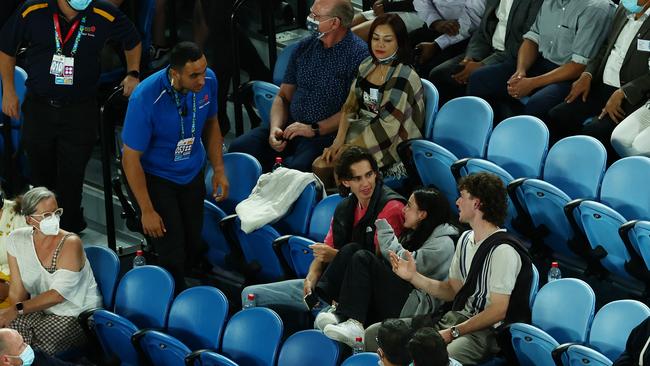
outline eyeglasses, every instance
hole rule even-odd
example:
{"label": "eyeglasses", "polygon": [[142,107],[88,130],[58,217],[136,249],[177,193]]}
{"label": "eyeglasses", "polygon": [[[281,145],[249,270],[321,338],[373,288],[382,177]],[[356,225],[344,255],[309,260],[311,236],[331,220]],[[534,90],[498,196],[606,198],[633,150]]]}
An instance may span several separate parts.
{"label": "eyeglasses", "polygon": [[33,217],[37,217],[42,219],[41,220],[49,218],[53,216],[54,215],[58,217],[60,217],[63,213],[63,208],[59,208],[52,212],[45,212],[41,214],[33,214],[29,216]]}
{"label": "eyeglasses", "polygon": [[[328,20],[333,18],[337,18],[336,16],[326,15],[318,15],[313,12],[314,11],[310,9],[310,11],[309,16],[313,18],[315,20]],[[325,18],[327,19],[322,19]]]}

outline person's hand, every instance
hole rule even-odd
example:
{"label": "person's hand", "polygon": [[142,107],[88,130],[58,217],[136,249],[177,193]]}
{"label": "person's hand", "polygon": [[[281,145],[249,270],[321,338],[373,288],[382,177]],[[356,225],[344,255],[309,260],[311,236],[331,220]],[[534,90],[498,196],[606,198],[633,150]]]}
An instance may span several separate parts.
{"label": "person's hand", "polygon": [[416,62],[421,65],[425,64],[431,60],[434,56],[434,55],[440,51],[440,48],[437,43],[433,42],[422,42],[415,46]]}
{"label": "person's hand", "polygon": [[454,36],[458,34],[460,30],[460,23],[456,20],[437,20],[432,23],[431,26],[432,29],[441,34],[446,34],[450,36]]}
{"label": "person's hand", "polygon": [[531,78],[522,77],[524,78],[519,78],[514,82],[508,85],[507,89],[510,96],[518,99],[529,95],[535,88],[535,84]]}
{"label": "person's hand", "polygon": [[277,127],[275,127],[271,129],[269,137],[269,144],[274,150],[278,152],[282,152],[286,147],[287,142],[284,140],[283,135],[283,130]]}
{"label": "person's hand", "polygon": [[325,162],[330,163],[336,159],[339,155],[341,151],[340,151],[344,144],[336,139],[335,139],[333,143],[330,147],[324,149],[322,157]]}
{"label": "person's hand", "polygon": [[338,250],[325,244],[321,243],[317,243],[309,246],[313,251],[313,254],[316,259],[324,263],[328,263],[332,261],[338,252]]}
{"label": "person's hand", "polygon": [[464,65],[464,69],[457,73],[452,75],[452,77],[457,83],[462,84],[467,84],[469,78],[472,73],[483,65],[483,63],[465,59],[460,64]]}
{"label": "person's hand", "polygon": [[314,288],[314,285],[309,277],[308,275],[308,277],[304,279],[303,288],[303,297],[308,295],[311,294]]}
{"label": "person's hand", "polygon": [[585,103],[590,92],[590,88],[592,79],[591,75],[587,73],[583,73],[577,80],[572,83],[571,89],[565,100],[566,103],[571,103],[578,98],[581,98]]}
{"label": "person's hand", "polygon": [[224,171],[222,167],[221,169],[213,169],[212,184],[212,195],[216,202],[224,201],[228,196],[229,190],[229,183]]}
{"label": "person's hand", "polygon": [[622,103],[625,98],[623,91],[619,88],[611,95],[601,113],[599,116],[599,120],[603,118],[607,115],[617,124],[625,118],[626,114],[622,108]]}
{"label": "person's hand", "polygon": [[140,80],[134,76],[128,75],[122,80],[123,81],[119,84],[124,87],[123,88],[123,95],[128,98],[140,82]]}
{"label": "person's hand", "polygon": [[6,115],[15,120],[19,119],[20,115],[20,106],[19,99],[15,92],[6,92],[8,93],[3,94],[2,103],[2,112]]}
{"label": "person's hand", "polygon": [[155,210],[151,209],[142,212],[141,222],[142,224],[144,234],[153,238],[158,238],[163,237],[166,231],[162,218],[159,215]]}
{"label": "person's hand", "polygon": [[398,257],[396,253],[392,251],[389,251],[390,260],[393,272],[401,278],[406,281],[410,282],[413,278],[416,273],[416,264],[414,259],[411,253],[407,251],[405,252],[406,260]]}
{"label": "person's hand", "polygon": [[0,311],[0,328],[4,328],[8,327],[11,322],[17,318],[18,314],[17,310],[16,310],[15,306],[12,305],[5,309],[1,310]]}
{"label": "person's hand", "polygon": [[516,85],[520,80],[526,77],[526,72],[521,70],[517,70],[510,78],[507,82],[508,87],[509,86],[512,85]]}
{"label": "person's hand", "polygon": [[451,335],[451,331],[448,327],[448,329],[444,329],[439,331],[439,333],[442,338],[445,342],[447,344],[451,343],[453,340],[452,333]]}
{"label": "person's hand", "polygon": [[384,14],[384,7],[383,0],[376,0],[372,7],[375,16],[380,16]]}
{"label": "person's hand", "polygon": [[311,138],[315,136],[315,132],[312,130],[311,125],[299,122],[294,122],[285,129],[283,136],[286,140],[291,140],[296,137],[301,136]]}

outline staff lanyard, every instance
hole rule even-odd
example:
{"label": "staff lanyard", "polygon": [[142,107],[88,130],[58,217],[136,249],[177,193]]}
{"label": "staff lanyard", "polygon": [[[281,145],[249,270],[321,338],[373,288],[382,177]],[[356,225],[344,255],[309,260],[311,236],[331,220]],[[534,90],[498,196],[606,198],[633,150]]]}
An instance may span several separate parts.
{"label": "staff lanyard", "polygon": [[[173,94],[180,120],[181,132],[181,139],[185,139],[184,120],[182,112],[182,105],[177,93],[172,87],[171,93]],[[196,94],[192,92],[192,118],[191,133],[191,137],[193,138],[195,137],[196,123]]]}
{"label": "staff lanyard", "polygon": [[81,36],[83,30],[86,22],[86,17],[84,16],[81,21],[81,27],[79,20],[75,21],[70,28],[64,40],[60,29],[59,17],[57,12],[53,14],[54,31],[54,35],[56,47],[56,54],[62,55],[63,53],[62,46],[66,44],[71,37],[75,31],[79,26],[79,31],[77,33],[71,53],[71,57],[74,57],[77,51]]}

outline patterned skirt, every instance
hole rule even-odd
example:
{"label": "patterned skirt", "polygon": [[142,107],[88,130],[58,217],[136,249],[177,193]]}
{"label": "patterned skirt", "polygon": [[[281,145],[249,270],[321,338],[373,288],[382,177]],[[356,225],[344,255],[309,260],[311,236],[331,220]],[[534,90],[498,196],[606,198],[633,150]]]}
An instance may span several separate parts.
{"label": "patterned skirt", "polygon": [[19,316],[11,323],[9,327],[19,332],[26,343],[51,355],[76,347],[81,346],[85,341],[85,335],[76,317],[68,316],[62,316],[40,312],[36,312]]}

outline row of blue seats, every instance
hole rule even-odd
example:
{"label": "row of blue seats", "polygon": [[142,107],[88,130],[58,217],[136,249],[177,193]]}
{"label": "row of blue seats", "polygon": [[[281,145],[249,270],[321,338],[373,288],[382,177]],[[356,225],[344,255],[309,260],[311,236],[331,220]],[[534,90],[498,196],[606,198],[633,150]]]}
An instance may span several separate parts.
{"label": "row of blue seats", "polygon": [[[104,299],[104,309],[94,309],[82,316],[89,330],[94,330],[105,356],[109,359],[114,356],[123,365],[133,366],[149,364],[167,366],[185,365],[252,366],[272,365],[285,366],[301,365],[336,366],[339,362],[339,345],[316,330],[307,330],[293,334],[282,345],[283,325],[279,316],[268,308],[253,308],[240,311],[228,320],[228,300],[222,292],[214,287],[200,286],[187,289],[173,299],[174,283],[168,272],[158,266],[144,266],[135,268],[126,273],[118,285],[119,261],[115,253],[104,247],[88,246],[86,252]],[[343,363],[349,366],[367,365],[368,356],[360,356]]]}

